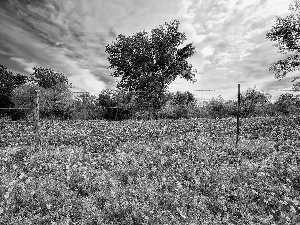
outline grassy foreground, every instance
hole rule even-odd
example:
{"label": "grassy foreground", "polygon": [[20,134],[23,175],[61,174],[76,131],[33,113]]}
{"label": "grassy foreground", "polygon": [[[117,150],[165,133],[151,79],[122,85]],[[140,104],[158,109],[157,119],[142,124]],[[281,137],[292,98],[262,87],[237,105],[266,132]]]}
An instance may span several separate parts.
{"label": "grassy foreground", "polygon": [[51,121],[43,121],[41,129],[43,146],[38,150],[34,150],[32,126],[24,124],[7,124],[1,134],[0,161],[0,224],[296,224],[300,223],[300,145],[299,136],[300,120],[296,118],[254,118],[242,120],[242,135],[239,147],[235,146],[235,119],[213,120],[205,119],[109,122],[105,121],[79,121],[75,122]]}

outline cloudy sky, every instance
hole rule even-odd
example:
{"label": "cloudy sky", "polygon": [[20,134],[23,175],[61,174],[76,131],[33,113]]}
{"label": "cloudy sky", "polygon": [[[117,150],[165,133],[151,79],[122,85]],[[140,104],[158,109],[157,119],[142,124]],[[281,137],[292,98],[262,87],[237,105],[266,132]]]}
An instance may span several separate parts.
{"label": "cloudy sky", "polygon": [[73,91],[89,91],[96,95],[103,89],[114,89],[116,85],[116,78],[109,76],[107,55],[105,51],[105,46],[112,43],[119,34],[129,35],[144,30],[148,31],[172,20],[176,19],[180,21],[179,30],[187,35],[187,43],[193,42],[196,47],[196,54],[188,60],[197,71],[196,78],[198,82],[192,83],[179,79],[175,80],[170,86],[170,91],[215,90],[225,90],[227,91],[204,92],[194,91],[195,96],[201,101],[222,95],[224,99],[235,99],[237,94],[237,84],[241,83],[241,92],[256,86],[258,90],[262,90],[270,93],[274,99],[283,92],[271,91],[278,89],[291,89],[292,85],[290,81],[293,76],[289,75],[281,81],[276,80],[268,68],[270,64],[284,57],[277,52],[277,48],[269,41],[265,39],[265,34],[274,24],[276,16],[285,16],[291,13],[288,9],[293,0],[146,0],[0,0],[0,63],[6,66],[12,72],[30,75],[34,66],[40,66],[64,73],[73,85]]}

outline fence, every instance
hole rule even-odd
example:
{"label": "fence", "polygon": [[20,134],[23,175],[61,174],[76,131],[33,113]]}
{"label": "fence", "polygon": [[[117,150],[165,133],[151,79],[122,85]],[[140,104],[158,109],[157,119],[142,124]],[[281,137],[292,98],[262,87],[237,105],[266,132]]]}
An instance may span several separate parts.
{"label": "fence", "polygon": [[[240,84],[238,84],[238,100],[237,117],[236,128],[237,126],[236,133],[236,147],[238,144],[240,133]],[[89,95],[89,92],[72,92],[74,93],[78,93],[83,94],[83,98],[85,98],[88,93]],[[123,109],[123,107],[109,107],[107,108],[113,109]],[[216,91],[214,90],[194,90],[197,91]],[[115,119],[117,119],[117,110],[115,112]],[[153,104],[148,106],[152,108],[153,111]],[[136,91],[139,92],[147,92],[145,91]]]}
{"label": "fence", "polygon": [[[34,128],[35,142],[35,148],[38,149],[41,143],[40,133],[39,116],[39,98],[40,92],[41,91],[37,90],[35,92],[34,102],[33,115]],[[0,108],[0,110],[12,110],[23,109],[21,110],[27,109],[27,110],[31,108]],[[1,120],[1,130],[2,130],[4,126],[3,124],[7,122],[3,120]],[[10,121],[9,123],[11,123]],[[19,121],[18,122],[19,124]]]}
{"label": "fence", "polygon": [[[238,98],[237,104],[237,108],[236,125],[236,145],[238,145],[240,134],[240,126],[241,108],[241,97],[240,84],[238,84],[238,88],[237,92],[238,92],[237,98]],[[277,89],[275,90],[270,90],[267,92],[299,92],[300,90],[290,90],[292,89],[284,90]],[[196,91],[211,91],[209,92],[218,91],[226,91],[224,90],[193,90]]]}
{"label": "fence", "polygon": [[[238,101],[237,110],[237,114],[236,121],[237,119],[236,126],[236,147],[238,144],[240,133],[240,84],[238,84],[238,96],[237,94]],[[217,91],[215,90],[194,90],[197,91]]]}
{"label": "fence", "polygon": [[[35,142],[35,146],[36,148],[40,146],[41,142],[40,132],[39,115],[39,97],[40,93],[39,90],[35,90],[34,107],[34,130]],[[240,137],[240,103],[241,99],[240,88],[240,84],[238,84],[238,88],[237,93],[238,93],[237,98],[238,98],[237,105],[236,126],[236,145],[237,147]],[[0,108],[0,110],[7,110],[26,109],[30,109],[28,108]],[[85,94],[82,96],[86,97],[91,92],[72,92],[74,93],[78,93]],[[115,106],[117,107],[110,107],[108,108],[115,109],[120,109],[124,107],[119,107]],[[216,90],[194,90],[197,91],[218,91]],[[295,91],[293,90],[275,90],[278,91]],[[153,103],[151,106],[151,104],[146,107],[152,107],[152,111],[153,109]],[[115,116],[117,120],[117,110]],[[6,121],[2,121],[2,126],[3,128],[3,123]],[[144,91],[139,91],[142,92],[146,92]]]}
{"label": "fence", "polygon": [[[151,112],[153,113],[149,114],[149,118],[152,119],[153,119],[154,110],[154,106],[152,101],[151,104],[139,105],[139,108],[149,108],[147,109],[151,108]],[[125,109],[125,110],[130,108],[124,107],[112,106],[114,107],[106,107],[109,109],[115,109],[114,111],[115,117],[114,117],[116,121],[118,118],[118,110]],[[81,95],[83,98],[83,102],[86,99],[91,92],[86,92],[83,91],[79,92],[72,92],[74,95],[74,93],[79,94],[83,94]],[[149,93],[146,91],[132,91],[130,92],[139,93]],[[84,115],[85,119],[87,118],[86,114],[85,116]]]}

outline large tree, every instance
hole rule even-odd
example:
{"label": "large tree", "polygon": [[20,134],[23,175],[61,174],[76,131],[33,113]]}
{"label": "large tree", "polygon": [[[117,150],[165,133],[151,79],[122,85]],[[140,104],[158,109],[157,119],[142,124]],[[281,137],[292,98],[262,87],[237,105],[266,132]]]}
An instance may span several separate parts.
{"label": "large tree", "polygon": [[[279,53],[287,54],[287,57],[274,63],[270,66],[269,70],[275,73],[275,78],[282,79],[287,73],[299,70],[300,62],[300,41],[299,43],[300,37],[300,0],[295,0],[294,4],[291,4],[289,9],[295,12],[283,18],[281,17],[277,17],[275,24],[270,31],[267,32],[266,37],[268,39],[271,41],[276,42],[275,46],[279,48]],[[296,90],[300,88],[300,82],[296,82],[298,83],[293,84],[293,88]],[[296,76],[292,81],[293,82],[300,77]]]}
{"label": "large tree", "polygon": [[109,55],[108,59],[110,63],[109,69],[114,69],[110,76],[117,77],[122,77],[121,81],[118,83],[117,88],[127,91],[134,91],[135,93],[142,102],[147,102],[155,108],[159,108],[163,105],[162,101],[164,94],[167,89],[169,84],[179,76],[189,81],[194,81],[195,75],[191,65],[186,60],[195,53],[195,47],[190,43],[183,46],[186,36],[178,30],[179,21],[175,20],[171,22],[151,30],[151,32],[142,31],[127,37],[121,34],[117,37],[115,42],[106,46],[106,51]]}

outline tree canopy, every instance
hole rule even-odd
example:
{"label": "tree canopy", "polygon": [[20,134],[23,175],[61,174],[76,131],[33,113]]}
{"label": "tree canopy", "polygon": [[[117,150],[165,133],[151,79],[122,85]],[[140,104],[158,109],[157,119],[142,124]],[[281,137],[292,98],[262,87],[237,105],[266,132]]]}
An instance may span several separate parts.
{"label": "tree canopy", "polygon": [[14,74],[10,71],[3,65],[0,64],[0,108],[13,107],[13,103],[10,98],[11,98],[11,95],[14,89],[21,85],[26,83],[27,81],[27,76],[19,74]]}
{"label": "tree canopy", "polygon": [[[291,4],[289,9],[295,12],[283,18],[281,17],[277,17],[275,24],[267,33],[265,37],[271,41],[276,42],[275,46],[279,48],[279,53],[287,54],[286,58],[271,64],[269,70],[275,73],[275,78],[281,79],[286,76],[287,73],[299,70],[300,62],[300,41],[299,43],[300,37],[300,0],[295,0],[294,4]],[[295,90],[300,88],[300,82],[298,82],[293,85]],[[300,77],[294,77],[293,82]]]}
{"label": "tree canopy", "polygon": [[192,93],[188,91],[184,92],[180,92],[178,91],[174,94],[173,98],[172,103],[176,105],[195,105],[197,103],[197,99],[195,97]]}
{"label": "tree canopy", "polygon": [[271,95],[268,93],[261,92],[256,90],[256,88],[249,88],[246,92],[241,94],[241,109],[240,109],[242,117],[247,117],[260,114],[259,113],[259,110],[264,108],[266,105],[270,103]]}
{"label": "tree canopy", "polygon": [[106,51],[109,55],[108,59],[110,63],[109,69],[114,69],[110,76],[117,77],[122,77],[121,81],[118,83],[117,88],[129,91],[135,91],[139,97],[145,101],[150,101],[159,107],[160,99],[170,83],[179,76],[189,81],[194,81],[195,75],[191,65],[186,60],[195,53],[195,47],[190,43],[181,48],[180,47],[186,39],[186,35],[178,31],[179,21],[175,20],[157,28],[151,30],[151,32],[142,31],[127,37],[121,34],[117,37],[115,42],[106,46]]}
{"label": "tree canopy", "polygon": [[21,78],[16,79],[21,85],[15,86],[12,90],[10,96],[10,100],[15,107],[29,108],[32,112],[35,93],[35,90],[40,90],[40,112],[42,117],[69,117],[70,112],[68,111],[73,103],[72,94],[70,90],[71,84],[69,84],[68,79],[63,73],[55,72],[51,69],[39,67],[35,67],[33,72],[28,79],[29,82],[23,84]]}
{"label": "tree canopy", "polygon": [[34,105],[35,90],[40,90],[40,97],[39,101],[41,117],[53,118],[64,117],[68,117],[69,110],[73,103],[72,94],[69,89],[61,90],[55,87],[46,89],[35,84],[29,83],[20,86],[13,91],[11,99],[16,107],[24,107],[28,108],[33,109]]}
{"label": "tree canopy", "polygon": [[275,106],[276,111],[284,115],[299,114],[300,102],[300,95],[295,95],[288,93],[286,93],[279,96],[279,97],[274,104]]}
{"label": "tree canopy", "polygon": [[31,81],[35,82],[38,86],[47,89],[51,88],[54,89],[61,90],[65,90],[71,87],[71,84],[69,84],[68,79],[65,75],[59,72],[56,72],[51,69],[47,68],[38,67],[34,67],[33,69],[34,71],[31,75]]}

